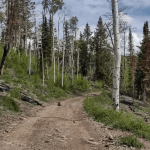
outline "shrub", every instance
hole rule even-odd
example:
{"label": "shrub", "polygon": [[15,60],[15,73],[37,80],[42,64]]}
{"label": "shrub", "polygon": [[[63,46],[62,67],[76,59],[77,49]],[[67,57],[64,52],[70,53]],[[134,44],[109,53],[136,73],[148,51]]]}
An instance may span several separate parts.
{"label": "shrub", "polygon": [[144,147],[144,145],[138,141],[138,140],[135,136],[131,135],[123,137],[121,137],[119,139],[119,144],[122,145],[127,145],[129,147],[133,147],[140,148]]}
{"label": "shrub", "polygon": [[20,109],[18,103],[12,99],[12,98],[7,96],[3,96],[2,98],[1,96],[0,102],[0,106],[1,106],[5,109],[7,109],[14,112],[19,112]]}
{"label": "shrub", "polygon": [[11,91],[10,92],[10,96],[18,99],[20,98],[20,92],[21,92],[20,88],[16,87]]}
{"label": "shrub", "polygon": [[99,80],[100,81],[95,81],[95,85],[100,88],[102,88],[103,84],[103,82]]}
{"label": "shrub", "polygon": [[72,87],[73,90],[77,90],[83,92],[87,91],[87,90],[89,87],[88,82],[85,78],[80,75],[79,75],[77,79],[77,76],[75,76],[74,81]]}

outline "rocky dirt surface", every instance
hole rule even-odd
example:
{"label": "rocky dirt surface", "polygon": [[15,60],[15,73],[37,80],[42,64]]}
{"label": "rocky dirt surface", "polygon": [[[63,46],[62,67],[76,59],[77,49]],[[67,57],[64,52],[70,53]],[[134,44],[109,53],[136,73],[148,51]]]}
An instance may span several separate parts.
{"label": "rocky dirt surface", "polygon": [[[58,106],[58,104],[56,101],[51,103],[43,103],[44,107],[38,106],[33,107],[29,104],[25,106],[25,102],[20,104],[21,108],[24,108],[20,115],[15,115],[7,113],[3,114],[0,118],[2,123],[0,130],[0,150],[132,150],[136,148],[131,148],[124,146],[117,146],[116,142],[118,137],[127,135],[131,134],[127,132],[123,132],[119,130],[115,130],[109,127],[105,127],[102,123],[98,123],[92,120],[92,118],[88,118],[82,107],[83,101],[86,96],[94,96],[100,93],[91,93],[93,94],[88,94],[81,96],[76,97],[67,99],[60,102],[62,106]],[[149,150],[150,142],[146,141],[147,140],[140,139],[145,145],[147,150]]]}
{"label": "rocky dirt surface", "polygon": [[148,102],[146,102],[146,104],[141,100],[134,99],[136,100],[134,100],[134,104],[133,106],[133,102],[132,98],[124,95],[122,95],[120,99],[120,110],[121,108],[124,112],[131,113],[136,117],[138,117],[144,120],[145,122],[146,123],[150,125],[150,106]]}

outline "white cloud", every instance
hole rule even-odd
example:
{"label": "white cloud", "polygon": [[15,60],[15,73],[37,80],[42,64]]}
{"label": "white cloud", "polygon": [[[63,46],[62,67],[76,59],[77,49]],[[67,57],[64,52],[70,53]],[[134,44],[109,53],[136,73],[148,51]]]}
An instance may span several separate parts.
{"label": "white cloud", "polygon": [[133,18],[130,16],[126,14],[123,16],[123,20],[127,22],[129,23],[127,24],[131,24],[133,22]]}
{"label": "white cloud", "polygon": [[[102,16],[107,12],[111,12],[109,4],[106,0],[63,0],[65,4],[71,8],[71,13],[72,11],[73,16],[77,16],[79,21],[78,23],[79,31],[82,31],[82,33],[84,29],[87,22],[90,26],[92,32],[94,32],[99,18],[101,15],[104,23],[105,21],[106,23],[106,18]],[[141,14],[143,11],[140,13],[139,11],[141,10],[138,8],[146,8],[150,7],[150,0],[123,0],[118,4],[121,5],[127,6],[130,8],[125,11],[125,12],[129,13],[128,14],[124,16],[124,20],[126,20],[131,27],[131,28],[135,28],[136,26],[136,29],[133,34],[133,38],[134,42],[135,45],[135,50],[138,51],[138,49],[136,46],[139,45],[142,39],[142,31],[144,23],[147,19],[150,23],[150,20],[148,16],[149,15],[147,12],[147,15],[137,15],[137,14]],[[54,17],[55,26],[57,27],[58,18],[57,13]],[[39,6],[37,11],[41,11],[42,9],[43,8]],[[60,26],[60,33],[61,31],[62,32],[62,26]],[[38,17],[38,21],[40,18],[40,14]],[[77,36],[78,38],[80,33],[80,32],[79,32]],[[62,37],[62,33],[61,34],[61,38]],[[146,14],[146,11],[144,11],[145,13]]]}
{"label": "white cloud", "polygon": [[140,50],[136,47],[139,46],[140,46],[140,42],[142,41],[142,37],[138,36],[136,33],[132,33],[133,37],[134,45],[135,52],[138,52]]}

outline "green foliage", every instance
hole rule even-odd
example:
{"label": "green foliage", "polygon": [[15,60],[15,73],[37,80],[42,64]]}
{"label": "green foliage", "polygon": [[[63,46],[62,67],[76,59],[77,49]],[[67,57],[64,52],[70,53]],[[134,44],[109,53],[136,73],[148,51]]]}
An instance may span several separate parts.
{"label": "green foliage", "polygon": [[[68,74],[64,74],[64,78],[63,81],[64,79],[63,86],[64,91],[65,90],[69,90],[71,86],[71,79],[70,79]],[[59,76],[58,75],[56,79],[55,86],[56,86],[61,88],[62,86],[62,76],[60,73]]]}
{"label": "green foliage", "polygon": [[133,147],[140,148],[144,147],[144,145],[138,141],[138,140],[135,136],[131,135],[123,137],[121,137],[119,139],[119,144],[122,145],[128,145],[126,146],[131,147],[132,146]]}
{"label": "green foliage", "polygon": [[[126,58],[122,57],[121,62],[121,73],[120,77],[121,75],[120,84],[120,90],[121,92],[125,92],[129,90],[131,87],[131,78],[130,73],[129,60],[127,56],[125,57]],[[125,60],[125,67],[124,64],[124,58]],[[125,82],[124,81],[125,78]],[[123,84],[125,83],[125,85]]]}
{"label": "green foliage", "polygon": [[83,92],[87,91],[88,87],[89,88],[87,80],[80,75],[79,75],[77,79],[77,76],[75,76],[74,81],[72,86],[72,90],[75,90]]}
{"label": "green foliage", "polygon": [[[30,97],[31,93],[35,94],[38,98],[40,100],[44,101],[48,101],[53,98],[58,98],[67,97],[67,93],[71,93],[73,94],[75,90],[85,92],[88,88],[88,83],[86,79],[80,76],[79,75],[78,81],[76,76],[74,76],[74,83],[72,86],[72,81],[69,74],[64,74],[64,84],[63,89],[61,84],[62,82],[62,76],[61,72],[58,74],[57,64],[56,67],[56,82],[54,85],[53,76],[53,68],[52,66],[48,68],[49,79],[47,74],[47,70],[45,70],[45,86],[43,87],[42,79],[39,74],[39,70],[36,69],[35,59],[33,55],[31,58],[32,58],[32,71],[35,73],[32,75],[28,75],[29,57],[30,56],[26,56],[25,52],[20,52],[20,57],[18,53],[13,50],[12,49],[8,55],[5,65],[4,75],[0,77],[1,80],[4,80],[5,83],[13,84],[16,87],[10,91],[10,96],[19,99],[20,97],[20,90],[19,85],[21,85],[23,89],[27,90]],[[2,50],[2,46],[1,48],[0,50]],[[2,54],[0,51],[0,55]],[[61,66],[60,69],[61,70]]]}
{"label": "green foliage", "polygon": [[150,140],[150,126],[148,125],[142,120],[138,118],[136,118],[130,113],[126,113],[126,114],[122,111],[118,111],[118,112],[113,109],[111,104],[112,104],[108,95],[106,94],[108,93],[103,93],[93,98],[86,98],[84,101],[83,106],[85,110],[88,114],[94,118],[94,120],[103,122],[105,125],[109,125],[115,128],[121,129],[124,131],[129,131],[136,135],[140,137],[146,138],[146,139]]}
{"label": "green foliage", "polygon": [[21,91],[19,87],[15,87],[14,90],[13,88],[11,92],[10,90],[10,96],[18,99],[20,98],[20,93]]}
{"label": "green foliage", "polygon": [[103,84],[104,83],[100,80],[96,81],[94,83],[97,87],[102,88]]}
{"label": "green foliage", "polygon": [[80,69],[79,71],[83,76],[87,76],[89,68],[90,63],[90,59],[88,46],[90,38],[91,38],[92,32],[91,32],[89,24],[87,23],[84,30],[83,34],[80,34],[80,40],[78,40],[77,44],[80,50],[79,55]]}
{"label": "green foliage", "polygon": [[[27,55],[23,52],[22,52],[20,57],[14,50],[11,50],[10,53],[7,58],[6,63],[6,68],[12,68],[14,70],[15,74],[15,76],[19,78],[26,79],[26,78],[28,74],[27,70],[29,65],[29,56],[25,56]],[[32,65],[33,67],[33,64]]]}
{"label": "green foliage", "polygon": [[[87,91],[88,87],[89,87],[88,84],[87,80],[80,75],[79,75],[77,79],[77,76],[74,76],[73,84],[72,86],[72,81],[68,74],[65,74],[64,76],[64,80],[63,89],[67,91],[74,92],[75,90],[83,92]],[[55,86],[56,86],[61,88],[62,86],[62,78],[60,74],[58,77],[57,75]]]}
{"label": "green foliage", "polygon": [[94,79],[97,80],[102,80],[105,84],[110,85],[111,85],[112,81],[112,76],[111,78],[113,63],[113,58],[111,52],[109,51],[105,48],[104,49],[104,45],[108,45],[107,41],[106,30],[103,25],[103,22],[101,17],[99,17],[95,34],[93,38],[93,42],[95,49],[95,53],[96,51],[95,57],[93,61],[94,62],[95,60],[95,66]]}
{"label": "green foliage", "polygon": [[0,106],[1,106],[5,109],[7,109],[14,112],[19,112],[20,110],[19,106],[17,102],[13,100],[13,98],[6,96],[4,96],[0,98]]}
{"label": "green foliage", "polygon": [[[138,55],[138,59],[136,73],[135,83],[137,91],[137,95],[141,94],[142,92],[143,94],[144,88],[144,83],[145,85],[145,86],[149,86],[150,80],[149,78],[150,74],[149,63],[150,47],[150,42],[149,25],[147,20],[144,24],[143,29],[143,39],[141,43],[141,46],[139,46],[140,51]],[[150,87],[146,87],[148,88]]]}

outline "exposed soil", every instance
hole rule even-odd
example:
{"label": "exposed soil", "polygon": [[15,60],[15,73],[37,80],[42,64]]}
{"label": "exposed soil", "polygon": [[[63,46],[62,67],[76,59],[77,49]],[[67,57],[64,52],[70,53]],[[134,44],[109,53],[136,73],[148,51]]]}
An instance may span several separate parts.
{"label": "exposed soil", "polygon": [[[131,148],[124,146],[117,146],[116,141],[117,137],[125,135],[129,135],[130,133],[112,129],[108,127],[105,127],[102,123],[98,123],[87,117],[87,115],[84,111],[82,105],[83,101],[86,96],[94,96],[100,93],[93,93],[91,94],[87,94],[85,95],[67,99],[60,102],[62,106],[58,106],[58,102],[47,103],[43,103],[45,107],[38,106],[32,107],[29,104],[25,114],[25,110],[21,115],[10,115],[6,114],[2,116],[0,121],[4,122],[0,130],[0,150],[118,150],[130,150],[136,148]],[[146,146],[146,150],[149,150],[150,142],[145,140],[141,139]]]}

